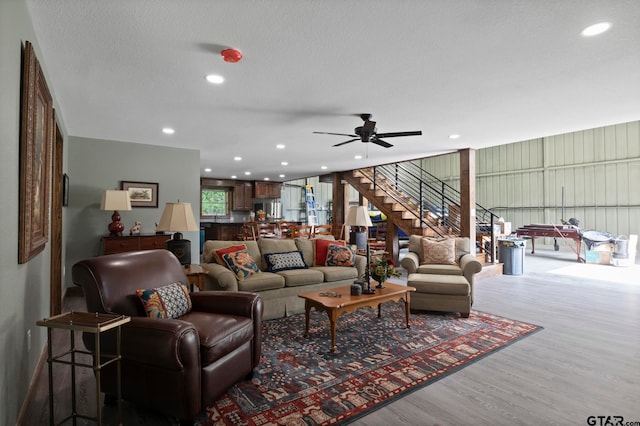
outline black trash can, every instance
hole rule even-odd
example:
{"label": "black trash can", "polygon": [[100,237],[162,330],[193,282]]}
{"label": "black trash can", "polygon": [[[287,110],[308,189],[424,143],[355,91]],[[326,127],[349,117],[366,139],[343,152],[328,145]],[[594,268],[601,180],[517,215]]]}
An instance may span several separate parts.
{"label": "black trash can", "polygon": [[503,274],[510,275],[522,275],[524,267],[524,257],[526,245],[526,239],[513,239],[498,239],[499,256],[499,260],[503,265]]}

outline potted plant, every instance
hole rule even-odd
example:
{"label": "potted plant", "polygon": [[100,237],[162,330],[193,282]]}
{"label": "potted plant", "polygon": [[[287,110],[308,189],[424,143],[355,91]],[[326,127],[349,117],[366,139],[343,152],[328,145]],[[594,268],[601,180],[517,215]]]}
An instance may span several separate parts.
{"label": "potted plant", "polygon": [[395,267],[393,260],[389,258],[384,255],[378,256],[372,256],[369,267],[370,269],[370,275],[372,279],[378,282],[377,288],[384,288],[384,282],[391,277],[397,277],[401,275],[401,274]]}

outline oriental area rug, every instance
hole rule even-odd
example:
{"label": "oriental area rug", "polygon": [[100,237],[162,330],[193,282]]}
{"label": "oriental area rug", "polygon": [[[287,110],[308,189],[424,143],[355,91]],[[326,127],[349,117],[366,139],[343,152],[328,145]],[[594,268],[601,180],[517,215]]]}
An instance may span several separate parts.
{"label": "oriental area rug", "polygon": [[542,328],[474,310],[466,320],[457,314],[417,313],[411,314],[410,329],[405,329],[404,304],[392,302],[383,304],[382,319],[377,319],[377,310],[363,308],[341,316],[337,324],[337,353],[330,353],[329,321],[326,314],[312,310],[309,339],[304,337],[305,318],[303,314],[263,322],[263,342],[261,363],[256,369],[252,380],[238,383],[206,410],[206,417],[198,420],[198,425],[313,425],[346,424],[400,397],[436,381]]}

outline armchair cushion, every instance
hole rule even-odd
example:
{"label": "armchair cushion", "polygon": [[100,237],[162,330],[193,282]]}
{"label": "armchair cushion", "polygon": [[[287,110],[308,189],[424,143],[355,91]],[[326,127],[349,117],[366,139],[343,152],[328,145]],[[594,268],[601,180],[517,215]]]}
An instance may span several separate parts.
{"label": "armchair cushion", "polygon": [[422,242],[423,255],[421,260],[421,264],[435,264],[452,265],[456,263],[455,248],[455,240],[451,238],[444,239],[439,241],[434,241],[423,237]]}
{"label": "armchair cushion", "polygon": [[140,289],[135,292],[144,306],[147,317],[163,319],[161,318],[177,318],[189,312],[192,306],[191,301],[187,287],[180,281],[164,286],[151,289]]}
{"label": "armchair cushion", "polygon": [[235,274],[238,280],[242,280],[250,276],[261,272],[256,262],[247,250],[240,250],[223,254],[222,258],[226,264]]}

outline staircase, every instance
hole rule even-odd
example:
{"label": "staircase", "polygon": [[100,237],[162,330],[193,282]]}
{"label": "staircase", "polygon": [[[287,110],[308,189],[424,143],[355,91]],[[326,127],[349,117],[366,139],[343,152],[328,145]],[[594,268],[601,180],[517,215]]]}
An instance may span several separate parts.
{"label": "staircase", "polygon": [[[460,193],[455,189],[412,162],[406,162],[353,170],[343,173],[343,178],[378,209],[387,216],[387,220],[393,223],[406,234],[437,237],[460,236],[461,217],[460,212]],[[490,210],[476,204],[476,214],[479,222],[488,222],[492,227],[496,217]],[[484,253],[481,260],[484,264]]]}

